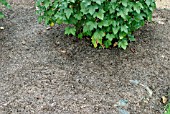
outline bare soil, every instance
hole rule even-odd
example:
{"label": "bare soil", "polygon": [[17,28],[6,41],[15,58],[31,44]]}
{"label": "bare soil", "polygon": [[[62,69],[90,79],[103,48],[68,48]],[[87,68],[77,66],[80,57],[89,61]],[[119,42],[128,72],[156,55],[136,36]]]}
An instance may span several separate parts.
{"label": "bare soil", "polygon": [[[164,106],[161,102],[161,96],[167,96],[170,91],[170,14],[170,10],[166,9],[162,10],[156,10],[153,16],[154,22],[148,23],[142,28],[135,33],[137,41],[130,44],[127,50],[125,51],[116,48],[108,49],[96,49],[91,46],[90,43],[84,40],[81,41],[69,36],[64,36],[64,25],[57,25],[48,31],[44,25],[38,24],[34,6],[25,2],[18,2],[13,0],[12,4],[13,8],[10,10],[5,10],[6,19],[0,20],[0,26],[2,26],[6,29],[0,31],[0,110],[0,114],[124,114],[123,110],[128,112],[131,114],[162,114],[164,110]],[[140,81],[140,84],[131,83],[130,80],[136,81]],[[121,100],[126,100],[126,103],[117,103]]]}

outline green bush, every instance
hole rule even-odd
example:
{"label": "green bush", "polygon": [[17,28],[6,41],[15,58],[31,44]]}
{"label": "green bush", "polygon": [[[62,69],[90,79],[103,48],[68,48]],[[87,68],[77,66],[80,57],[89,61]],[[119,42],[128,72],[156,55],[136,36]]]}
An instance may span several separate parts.
{"label": "green bush", "polygon": [[[0,0],[0,4],[1,2],[0,6],[1,4],[7,7],[8,8],[10,8],[10,6],[7,2],[6,0]],[[0,19],[5,17],[4,16],[4,15],[1,11],[0,13]]]}
{"label": "green bush", "polygon": [[37,13],[39,16],[38,21],[41,22],[44,20],[45,24],[53,26],[55,23],[60,24],[70,24],[71,26],[66,27],[65,30],[65,34],[71,34],[81,39],[82,38],[86,36],[91,38],[92,44],[96,47],[100,47],[107,48],[111,46],[113,46],[113,44],[117,43],[120,48],[126,49],[127,46],[129,41],[134,41],[135,39],[132,33],[141,27],[145,24],[145,21],[150,21],[152,18],[152,14],[156,6],[155,4],[155,0],[39,0],[35,3],[38,8]]}

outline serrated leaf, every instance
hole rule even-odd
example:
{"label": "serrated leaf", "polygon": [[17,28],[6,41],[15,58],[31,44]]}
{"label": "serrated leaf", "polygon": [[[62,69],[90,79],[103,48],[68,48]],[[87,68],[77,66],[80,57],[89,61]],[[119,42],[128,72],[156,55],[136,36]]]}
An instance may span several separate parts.
{"label": "serrated leaf", "polygon": [[148,5],[146,6],[150,6],[152,1],[150,0],[146,0],[145,3]]}
{"label": "serrated leaf", "polygon": [[102,9],[100,10],[94,14],[94,17],[96,17],[102,20],[104,19],[104,15],[105,11]]}
{"label": "serrated leaf", "polygon": [[125,38],[127,34],[124,32],[120,32],[119,35],[119,39],[121,39]]}
{"label": "serrated leaf", "polygon": [[98,43],[101,45],[102,45],[102,39],[105,35],[105,33],[104,32],[100,30],[101,31],[97,30],[93,35],[91,39],[92,39],[92,42],[95,48],[96,48]]}
{"label": "serrated leaf", "polygon": [[94,22],[90,21],[85,24],[87,25],[89,30],[91,31],[96,28],[97,28],[97,22]]}
{"label": "serrated leaf", "polygon": [[73,10],[68,8],[64,10],[64,14],[65,13],[67,18],[69,18],[73,12]]}
{"label": "serrated leaf", "polygon": [[124,49],[125,50],[126,49],[128,44],[127,40],[123,39],[125,40],[120,40],[118,43],[118,47],[120,47]]}
{"label": "serrated leaf", "polygon": [[112,41],[115,37],[115,35],[111,34],[108,33],[106,36],[106,38],[110,41]]}
{"label": "serrated leaf", "polygon": [[89,28],[86,24],[83,28],[83,33],[85,33],[89,31]]}
{"label": "serrated leaf", "polygon": [[95,0],[93,1],[100,5],[104,2],[101,0]]}
{"label": "serrated leaf", "polygon": [[117,26],[115,27],[113,27],[112,30],[115,35],[117,34],[120,28]]}
{"label": "serrated leaf", "polygon": [[141,11],[140,12],[141,8],[139,4],[139,2],[133,4],[133,8],[139,15]]}
{"label": "serrated leaf", "polygon": [[121,31],[127,33],[128,33],[128,26],[127,25],[123,25],[122,27],[121,25]]}
{"label": "serrated leaf", "polygon": [[88,6],[89,12],[92,16],[97,8],[98,10],[98,6],[96,5],[94,6],[89,6],[89,8]]}
{"label": "serrated leaf", "polygon": [[81,20],[83,15],[81,14],[83,13],[77,13],[79,14],[75,14],[74,16],[77,20]]}
{"label": "serrated leaf", "polygon": [[98,27],[102,28],[103,27],[107,27],[112,24],[109,20],[104,20],[98,23]]}
{"label": "serrated leaf", "polygon": [[44,5],[46,9],[50,6],[50,1],[46,0],[44,1]]}
{"label": "serrated leaf", "polygon": [[[117,16],[121,16],[124,20],[126,20],[128,12],[128,9],[122,10],[124,9],[120,10],[117,14]],[[127,11],[126,12],[126,10],[127,10]]]}
{"label": "serrated leaf", "polygon": [[133,35],[129,35],[129,40],[132,41],[130,42],[135,41],[135,39]]}
{"label": "serrated leaf", "polygon": [[122,0],[122,5],[126,7],[127,7],[128,1],[126,0]]}
{"label": "serrated leaf", "polygon": [[109,40],[105,40],[107,41],[104,41],[104,44],[106,48],[109,48],[112,44],[113,43]]}
{"label": "serrated leaf", "polygon": [[70,35],[71,34],[75,36],[76,30],[75,28],[71,27],[66,27],[65,30],[65,34]]}

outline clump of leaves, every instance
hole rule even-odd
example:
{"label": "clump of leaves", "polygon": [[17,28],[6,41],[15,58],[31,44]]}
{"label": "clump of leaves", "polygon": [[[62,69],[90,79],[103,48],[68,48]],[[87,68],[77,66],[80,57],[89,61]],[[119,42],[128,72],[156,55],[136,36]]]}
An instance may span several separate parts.
{"label": "clump of leaves", "polygon": [[129,41],[134,41],[135,39],[132,33],[141,27],[145,24],[145,21],[151,21],[153,12],[156,7],[155,2],[155,0],[39,0],[36,2],[36,6],[40,9],[36,11],[39,16],[38,21],[41,22],[44,20],[46,25],[54,25],[55,23],[60,24],[70,24],[74,26],[64,28],[66,29],[65,30],[65,34],[71,34],[81,39],[82,38],[86,36],[91,38],[92,44],[96,47],[102,46],[104,48],[108,48],[113,45],[116,44],[121,48],[126,49]]}
{"label": "clump of leaves", "polygon": [[[11,7],[6,0],[0,0],[0,4],[1,2],[0,6],[1,4],[7,7],[8,8],[10,8]],[[5,17],[3,13],[1,11],[0,13],[0,19],[4,18]]]}
{"label": "clump of leaves", "polygon": [[166,105],[164,114],[170,114],[170,102]]}

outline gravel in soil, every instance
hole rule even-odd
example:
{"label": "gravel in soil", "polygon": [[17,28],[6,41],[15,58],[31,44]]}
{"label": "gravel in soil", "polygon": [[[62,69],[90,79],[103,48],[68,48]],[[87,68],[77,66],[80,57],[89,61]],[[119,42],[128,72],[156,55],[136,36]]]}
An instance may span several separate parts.
{"label": "gravel in soil", "polygon": [[[84,40],[76,40],[72,37],[66,36],[64,34],[64,25],[57,25],[51,29],[47,30],[42,24],[38,24],[34,7],[26,7],[14,5],[12,10],[5,11],[7,17],[0,21],[0,26],[4,27],[4,30],[0,30],[0,90],[0,113],[5,114],[70,114],[104,114],[117,114],[124,110],[132,114],[159,114],[163,112],[163,106],[160,101],[162,96],[166,96],[170,90],[170,37],[170,12],[167,10],[157,10],[154,14],[155,21],[148,24],[135,33],[137,40],[136,42],[131,43],[126,51],[117,48],[109,49],[94,49],[89,43]],[[137,84],[130,83],[130,80],[138,81],[145,86]],[[154,93],[150,97],[147,87]],[[126,100],[122,107],[121,103],[117,103],[120,101]]]}

